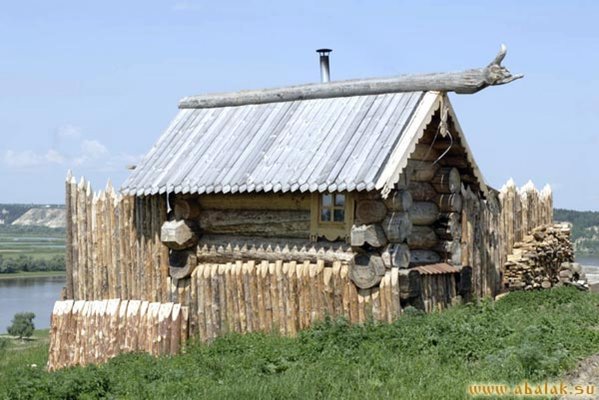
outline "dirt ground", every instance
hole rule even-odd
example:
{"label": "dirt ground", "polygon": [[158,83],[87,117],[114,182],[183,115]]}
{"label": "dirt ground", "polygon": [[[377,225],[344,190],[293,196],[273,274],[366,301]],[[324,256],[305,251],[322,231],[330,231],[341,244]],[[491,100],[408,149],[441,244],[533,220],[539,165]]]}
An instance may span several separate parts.
{"label": "dirt ground", "polygon": [[586,391],[589,388],[594,385],[594,394],[574,395],[575,394],[560,397],[560,399],[565,400],[599,399],[599,354],[596,354],[586,359],[580,361],[576,369],[568,374],[564,378],[564,382],[567,383],[570,388],[574,388],[575,385],[581,385],[581,389]]}

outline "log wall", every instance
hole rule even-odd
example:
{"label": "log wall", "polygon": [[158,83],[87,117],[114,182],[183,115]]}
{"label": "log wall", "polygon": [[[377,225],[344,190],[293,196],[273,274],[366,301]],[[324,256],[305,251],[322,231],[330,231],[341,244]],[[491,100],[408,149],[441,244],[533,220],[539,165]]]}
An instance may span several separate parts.
{"label": "log wall", "polygon": [[144,351],[154,355],[177,354],[188,339],[188,309],[178,304],[130,300],[110,299],[112,300],[80,301],[67,300],[55,302],[51,319],[48,370],[54,370],[70,366],[104,362],[120,353]]}

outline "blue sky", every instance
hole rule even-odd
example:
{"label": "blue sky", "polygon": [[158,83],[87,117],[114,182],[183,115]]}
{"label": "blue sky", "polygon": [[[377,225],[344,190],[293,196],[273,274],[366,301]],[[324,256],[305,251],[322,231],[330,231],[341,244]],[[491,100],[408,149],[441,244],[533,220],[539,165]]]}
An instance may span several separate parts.
{"label": "blue sky", "polygon": [[119,186],[127,175],[126,165],[134,163],[149,149],[177,111],[177,101],[185,95],[313,82],[320,78],[315,48],[331,47],[331,79],[345,79],[422,72],[451,71],[487,65],[503,42],[509,47],[505,65],[514,73],[525,73],[525,78],[509,85],[487,89],[475,95],[450,95],[465,134],[488,183],[498,188],[511,176],[520,186],[531,178],[539,187],[551,183],[556,207],[599,210],[599,168],[596,161],[599,150],[599,26],[599,1],[503,1],[499,2],[465,1],[305,1],[301,2],[231,1],[106,1],[98,2],[30,1],[0,2],[0,189],[0,202],[62,202],[66,170],[90,179],[96,189],[103,187],[109,177]]}

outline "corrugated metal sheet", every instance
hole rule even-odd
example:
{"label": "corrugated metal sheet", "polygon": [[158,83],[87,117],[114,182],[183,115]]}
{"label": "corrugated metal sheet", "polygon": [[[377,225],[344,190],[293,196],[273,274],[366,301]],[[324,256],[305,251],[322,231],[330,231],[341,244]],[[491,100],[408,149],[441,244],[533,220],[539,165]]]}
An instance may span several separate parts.
{"label": "corrugated metal sheet", "polygon": [[432,264],[416,267],[414,269],[419,271],[423,275],[433,275],[440,274],[455,273],[459,273],[459,271],[456,267],[446,263],[438,263],[436,264]]}
{"label": "corrugated metal sheet", "polygon": [[317,191],[372,190],[384,166],[423,96],[423,92],[415,92],[320,99],[205,109],[181,109],[164,133],[123,185],[123,193],[145,195],[168,192],[181,193],[227,193],[268,191],[283,192],[290,191],[313,192]]}

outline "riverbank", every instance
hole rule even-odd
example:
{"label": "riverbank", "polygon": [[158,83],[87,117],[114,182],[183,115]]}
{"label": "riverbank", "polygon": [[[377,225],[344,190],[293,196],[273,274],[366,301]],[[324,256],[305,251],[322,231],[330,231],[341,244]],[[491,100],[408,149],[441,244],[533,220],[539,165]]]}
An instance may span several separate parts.
{"label": "riverbank", "polygon": [[50,317],[55,301],[60,300],[62,290],[66,283],[66,276],[64,272],[49,272],[44,271],[44,273],[25,273],[11,274],[3,278],[4,274],[0,274],[0,297],[2,301],[2,307],[0,310],[0,333],[6,332],[6,328],[10,325],[13,317],[16,313],[25,312],[33,312],[36,316],[34,322],[36,329],[47,329],[50,325]]}
{"label": "riverbank", "polygon": [[66,271],[35,271],[33,272],[26,272],[4,273],[0,273],[0,280],[4,280],[24,278],[36,278],[59,277],[66,277]]}
{"label": "riverbank", "polygon": [[[0,380],[4,381],[6,371],[19,366],[26,368],[43,370],[47,356],[49,341],[49,329],[35,330],[31,340],[22,341],[17,339],[9,339],[7,335],[0,335]],[[0,393],[0,398],[19,398],[20,396],[7,397]]]}
{"label": "riverbank", "polygon": [[0,274],[0,280],[7,279],[33,278],[51,278],[57,276],[62,276],[66,277],[66,271],[34,271],[32,272],[14,272],[10,273]]}
{"label": "riverbank", "polygon": [[41,368],[47,362],[47,353],[38,347],[24,350],[22,359],[13,357],[9,363],[0,363],[0,398],[146,398],[150,399],[183,398],[250,398],[277,399],[318,398],[447,399],[468,399],[468,384],[481,382],[513,384],[524,382],[559,381],[560,376],[574,369],[578,360],[599,352],[599,296],[571,288],[559,288],[545,291],[511,293],[498,301],[455,307],[444,312],[424,315],[412,309],[393,324],[369,324],[351,327],[343,321],[323,323],[292,338],[261,334],[231,335],[216,340],[209,345],[192,343],[182,355],[156,358],[143,354],[122,355],[101,366],[67,369],[50,374]]}
{"label": "riverbank", "polygon": [[585,273],[589,284],[599,284],[599,256],[582,256],[576,255],[575,260],[583,266],[583,270]]}
{"label": "riverbank", "polygon": [[5,334],[0,334],[0,341],[4,340],[8,341],[5,350],[10,351],[25,351],[32,348],[42,345],[47,347],[49,343],[49,329],[36,329],[33,334],[30,338],[25,338],[22,340],[16,337]]}

